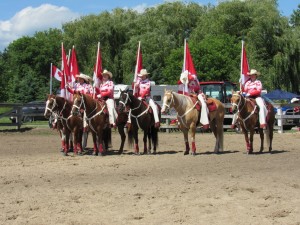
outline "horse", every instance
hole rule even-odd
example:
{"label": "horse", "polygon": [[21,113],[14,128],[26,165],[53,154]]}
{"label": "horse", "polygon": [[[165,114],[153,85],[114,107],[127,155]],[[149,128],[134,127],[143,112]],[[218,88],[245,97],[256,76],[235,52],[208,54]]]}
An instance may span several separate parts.
{"label": "horse", "polygon": [[[105,101],[99,101],[93,98],[87,94],[75,93],[73,96],[73,106],[71,111],[72,115],[78,115],[81,109],[85,110],[86,116],[86,120],[89,126],[89,128],[92,134],[93,140],[93,155],[95,156],[99,155],[100,156],[104,156],[108,148],[108,146],[111,142],[111,130],[109,126],[108,115],[107,107]],[[104,147],[103,145],[104,142]]]}
{"label": "horse", "polygon": [[[150,106],[146,102],[135,97],[131,92],[125,91],[121,91],[119,103],[119,107],[118,112],[125,112],[127,107],[131,109],[130,114],[132,123],[128,137],[128,142],[130,146],[134,143],[134,154],[139,155],[138,133],[138,129],[142,129],[144,133],[143,137],[144,149],[144,154],[151,154],[151,153],[155,154],[158,146],[158,128],[155,127],[155,123],[153,113],[151,113]],[[150,151],[152,147],[151,142],[153,145],[153,152]],[[159,119],[161,116],[159,111],[159,113]],[[147,143],[147,138],[148,140],[148,146]]]}
{"label": "horse", "polygon": [[[74,146],[73,148],[74,154],[82,155],[82,143],[81,145],[82,140],[83,126],[82,118],[77,116],[71,116],[70,114],[72,107],[72,102],[69,101],[62,97],[54,95],[48,95],[46,103],[45,111],[44,116],[48,119],[52,113],[56,113],[58,122],[56,125],[61,126],[62,123],[62,142],[63,152],[66,157],[68,155],[69,147],[69,142],[72,137],[73,132],[73,138]],[[61,127],[58,128],[61,129]]]}
{"label": "horse", "polygon": [[[190,150],[188,135],[189,129],[191,133],[192,145],[192,155],[196,155],[196,150],[195,137],[196,129],[199,123],[200,116],[200,112],[197,108],[197,104],[199,104],[198,99],[194,102],[190,96],[179,94],[170,90],[165,90],[163,100],[162,113],[167,113],[173,107],[177,112],[177,118],[180,124],[179,125],[180,130],[183,132],[186,149],[185,150],[184,155],[188,155]],[[223,104],[218,100],[214,98],[208,98],[208,100],[214,107],[214,111],[210,110],[209,115],[209,121],[210,127],[216,139],[215,145],[214,152],[217,153],[223,152],[223,142],[224,136],[223,125],[225,110]]]}
{"label": "horse", "polygon": [[[259,121],[258,108],[254,99],[249,98],[245,98],[240,92],[233,92],[231,98],[232,110],[233,114],[238,112],[238,121],[243,132],[245,137],[247,153],[249,154],[253,153],[253,137],[255,132],[256,126],[261,137],[260,138],[261,142],[260,149],[259,153],[262,153],[264,148],[264,133],[263,129],[259,125]],[[268,110],[266,134],[268,147],[270,152],[272,151],[273,129],[274,131],[275,114],[273,105],[267,102],[266,106]],[[250,141],[249,139],[248,132],[250,132]]]}

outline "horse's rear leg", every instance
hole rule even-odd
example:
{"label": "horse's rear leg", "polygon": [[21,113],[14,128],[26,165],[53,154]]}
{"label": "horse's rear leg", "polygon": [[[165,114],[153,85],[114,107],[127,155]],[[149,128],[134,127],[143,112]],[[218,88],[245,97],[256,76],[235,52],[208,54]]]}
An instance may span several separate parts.
{"label": "horse's rear leg", "polygon": [[97,138],[95,133],[92,133],[93,139],[93,155],[96,156],[98,155],[98,149]]}
{"label": "horse's rear leg", "polygon": [[264,133],[263,129],[259,128],[260,139],[261,141],[260,151],[258,152],[262,153],[264,148]]}
{"label": "horse's rear leg", "polygon": [[134,143],[135,141],[134,148],[134,153],[135,155],[139,155],[139,151],[138,138],[138,129],[134,129],[133,131]]}
{"label": "horse's rear leg", "polygon": [[196,151],[195,136],[196,128],[194,125],[191,129],[191,133],[192,147],[192,155],[196,155]]}

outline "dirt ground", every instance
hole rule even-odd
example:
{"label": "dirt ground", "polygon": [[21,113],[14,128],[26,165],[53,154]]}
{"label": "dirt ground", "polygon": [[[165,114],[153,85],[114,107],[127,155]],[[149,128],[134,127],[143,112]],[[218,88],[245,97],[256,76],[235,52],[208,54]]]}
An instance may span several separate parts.
{"label": "dirt ground", "polygon": [[[103,157],[96,157],[88,155],[63,157],[59,151],[60,141],[57,132],[47,128],[37,128],[20,132],[0,131],[0,224],[139,224],[225,224],[262,225],[275,224],[300,225],[300,132],[279,134],[275,133],[273,148],[273,153],[246,155],[243,135],[229,132],[225,134],[225,153],[217,155],[212,153],[215,141],[211,133],[197,134],[197,156],[183,155],[184,144],[182,133],[159,133],[160,144],[157,155],[148,155],[134,156],[127,146],[125,154],[117,155],[120,139],[117,133],[113,133],[113,144],[111,154]],[[258,150],[259,135],[255,135],[254,151]],[[91,139],[87,147],[92,147]]]}

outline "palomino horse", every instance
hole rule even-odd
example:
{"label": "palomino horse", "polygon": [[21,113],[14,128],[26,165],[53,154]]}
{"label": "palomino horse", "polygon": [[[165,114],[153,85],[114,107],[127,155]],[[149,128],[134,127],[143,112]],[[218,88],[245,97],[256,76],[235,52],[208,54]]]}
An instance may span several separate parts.
{"label": "palomino horse", "polygon": [[[134,138],[134,145],[135,143],[134,151],[135,149],[135,154],[139,154],[138,135],[138,131],[140,127],[144,132],[143,140],[144,146],[144,154],[151,154],[151,147],[152,149],[151,141],[153,145],[153,154],[156,154],[156,149],[158,145],[158,128],[155,128],[155,125],[153,113],[150,113],[150,106],[142,100],[138,99],[131,93],[126,91],[122,91],[120,95],[119,107],[118,111],[121,112],[125,111],[128,106],[131,110],[131,120],[132,124],[130,130],[128,134],[128,139],[129,145],[132,145]],[[148,139],[148,147],[147,144],[147,137]],[[159,113],[159,119],[160,117],[160,111]]]}
{"label": "palomino horse", "polygon": [[83,124],[81,118],[76,116],[71,116],[70,114],[72,107],[72,103],[64,98],[59,96],[52,95],[48,95],[48,98],[46,103],[46,107],[44,115],[47,119],[53,113],[57,113],[58,125],[62,124],[63,126],[62,144],[64,145],[63,150],[65,156],[69,155],[68,154],[69,148],[69,141],[71,138],[72,133],[73,133],[74,149],[73,148],[74,154],[82,155],[82,144],[81,146],[82,138]]}
{"label": "palomino horse", "polygon": [[[260,135],[261,143],[260,150],[260,154],[264,148],[264,134],[263,129],[260,128],[259,124],[258,107],[256,104],[254,99],[250,99],[246,98],[239,92],[233,92],[231,100],[233,114],[234,113],[238,112],[238,121],[241,127],[245,137],[247,152],[251,154],[253,151],[253,136],[255,132],[255,128],[257,127]],[[268,103],[267,104],[268,113],[267,118],[267,125],[266,134],[269,151],[270,153],[272,149],[273,130],[274,130],[275,113],[272,104]],[[248,132],[250,132],[250,139],[249,141]]]}
{"label": "palomino horse", "polygon": [[[109,127],[107,108],[105,102],[96,100],[91,97],[91,96],[86,94],[76,93],[73,97],[73,102],[72,115],[79,115],[80,109],[84,109],[86,115],[86,119],[92,134],[93,138],[93,142],[94,146],[93,155],[104,155],[111,141],[111,130]],[[104,142],[104,147],[103,145]]]}
{"label": "palomino horse", "polygon": [[[191,130],[192,146],[192,154],[195,155],[196,151],[195,136],[196,128],[199,122],[200,114],[195,105],[198,104],[198,101],[194,103],[190,96],[179,94],[170,90],[165,90],[163,101],[162,113],[167,113],[172,106],[177,112],[177,118],[180,123],[179,127],[182,131],[184,135],[184,139],[186,147],[184,154],[185,155],[189,154],[190,148],[188,138],[188,131]],[[223,152],[223,127],[224,113],[225,113],[223,104],[219,100],[212,98],[208,98],[216,105],[215,110],[209,112],[210,127],[214,134],[216,141],[214,151],[216,153]]]}

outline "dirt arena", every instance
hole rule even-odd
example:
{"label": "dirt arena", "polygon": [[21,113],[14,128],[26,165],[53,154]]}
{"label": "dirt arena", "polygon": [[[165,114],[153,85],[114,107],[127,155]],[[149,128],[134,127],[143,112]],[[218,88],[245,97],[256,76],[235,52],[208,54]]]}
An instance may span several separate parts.
{"label": "dirt arena", "polygon": [[[119,135],[113,132],[113,143],[111,155],[95,157],[89,155],[64,157],[59,153],[60,141],[57,132],[46,128],[36,128],[19,132],[0,132],[0,224],[94,224],[206,224],[223,224],[263,225],[273,224],[300,225],[300,132],[279,134],[275,134],[272,154],[260,154],[246,155],[243,135],[229,132],[225,134],[225,153],[218,155],[212,154],[214,139],[212,133],[197,134],[197,156],[183,156],[184,147],[182,133],[159,133],[160,145],[157,155],[148,155],[134,156],[126,144],[126,152],[122,156],[115,154],[119,147]],[[258,150],[259,135],[255,135],[254,151]],[[88,147],[93,147],[90,138]]]}

